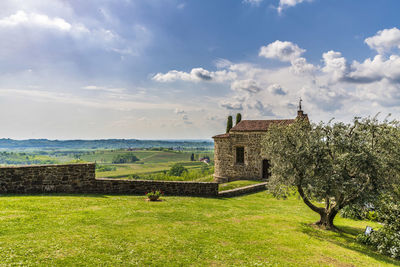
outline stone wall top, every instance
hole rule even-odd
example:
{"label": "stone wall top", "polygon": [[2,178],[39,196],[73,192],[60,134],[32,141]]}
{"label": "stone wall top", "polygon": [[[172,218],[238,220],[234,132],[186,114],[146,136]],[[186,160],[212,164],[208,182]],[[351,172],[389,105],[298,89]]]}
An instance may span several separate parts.
{"label": "stone wall top", "polygon": [[26,168],[30,168],[49,167],[60,167],[79,166],[88,166],[95,165],[95,163],[72,163],[68,164],[46,164],[28,165],[22,165],[4,166],[0,166],[0,169],[13,169]]}
{"label": "stone wall top", "polygon": [[187,181],[179,181],[161,180],[127,180],[115,178],[96,178],[96,180],[101,181],[120,181],[133,182],[131,181],[138,182],[145,182],[147,183],[152,182],[157,183],[161,183],[166,184],[164,183],[179,184],[219,184],[216,182],[205,182]]}

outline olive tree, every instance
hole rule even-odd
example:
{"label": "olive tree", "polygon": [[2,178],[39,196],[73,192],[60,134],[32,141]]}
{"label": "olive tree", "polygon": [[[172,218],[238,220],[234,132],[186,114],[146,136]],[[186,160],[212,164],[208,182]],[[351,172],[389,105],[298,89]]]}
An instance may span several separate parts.
{"label": "olive tree", "polygon": [[399,124],[394,121],[379,121],[375,118],[356,119],[351,124],[339,123],[330,123],[310,124],[308,120],[298,119],[291,125],[275,125],[270,128],[263,142],[264,151],[271,162],[271,176],[269,180],[269,188],[276,197],[284,197],[297,192],[307,206],[312,210],[320,215],[320,220],[315,224],[323,228],[331,230],[337,229],[333,223],[335,217],[341,209],[358,201],[376,196],[387,190],[391,190],[393,185],[398,179],[400,164],[400,145]]}

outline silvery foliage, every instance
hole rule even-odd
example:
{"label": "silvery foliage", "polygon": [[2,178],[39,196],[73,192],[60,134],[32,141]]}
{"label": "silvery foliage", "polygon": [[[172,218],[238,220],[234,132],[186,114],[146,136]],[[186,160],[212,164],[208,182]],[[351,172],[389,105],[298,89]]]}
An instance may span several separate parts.
{"label": "silvery foliage", "polygon": [[[386,120],[380,121],[375,117],[361,119],[356,117],[350,125],[341,122],[312,124],[305,120],[298,120],[289,126],[280,125],[272,126],[263,142],[263,146],[265,153],[272,163],[271,174],[269,181],[269,189],[277,197],[285,197],[298,192],[306,204],[314,211],[321,215],[320,225],[326,215],[333,228],[333,220],[337,213],[345,206],[361,201],[367,201],[376,197],[386,190],[391,190],[394,184],[399,181],[400,165],[400,126],[398,122]],[[312,203],[312,201],[324,202],[324,208]]]}
{"label": "silvery foliage", "polygon": [[400,194],[392,194],[392,196],[387,195],[380,201],[378,210],[379,218],[383,223],[383,227],[378,230],[373,232],[369,235],[360,234],[357,238],[360,242],[371,245],[377,249],[380,253],[388,255],[393,258],[400,259]]}

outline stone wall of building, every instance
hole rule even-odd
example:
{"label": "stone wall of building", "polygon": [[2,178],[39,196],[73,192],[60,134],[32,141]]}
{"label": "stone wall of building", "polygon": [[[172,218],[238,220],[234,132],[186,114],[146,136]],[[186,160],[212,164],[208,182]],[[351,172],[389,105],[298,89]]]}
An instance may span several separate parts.
{"label": "stone wall of building", "polygon": [[[224,182],[242,179],[262,180],[262,160],[263,162],[261,142],[266,132],[231,132],[228,137],[214,138],[214,142],[215,150],[214,149],[215,172],[214,177],[217,182]],[[240,146],[244,147],[244,164],[236,163],[236,146]]]}
{"label": "stone wall of building", "polygon": [[144,181],[132,180],[98,179],[95,178],[95,164],[91,163],[89,164],[44,165],[37,166],[5,167],[0,167],[0,194],[29,194],[52,193],[88,193],[111,194],[143,194],[152,190],[161,190],[167,195],[207,196],[218,196],[218,183],[192,182],[170,181]]}

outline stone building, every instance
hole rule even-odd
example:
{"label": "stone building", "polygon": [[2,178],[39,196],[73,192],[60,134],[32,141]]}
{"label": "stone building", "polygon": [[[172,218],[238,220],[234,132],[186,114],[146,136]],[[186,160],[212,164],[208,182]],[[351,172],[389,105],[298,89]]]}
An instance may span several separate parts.
{"label": "stone building", "polygon": [[[278,124],[288,125],[294,122],[296,119],[285,119],[281,120],[245,120],[241,121],[237,124],[227,133],[214,136],[214,154],[215,168],[214,177],[217,182],[225,182],[244,179],[249,180],[266,180],[269,176],[269,160],[264,156],[261,145],[262,140],[271,125]],[[308,116],[301,109],[301,104],[296,118],[304,118],[308,120]]]}

